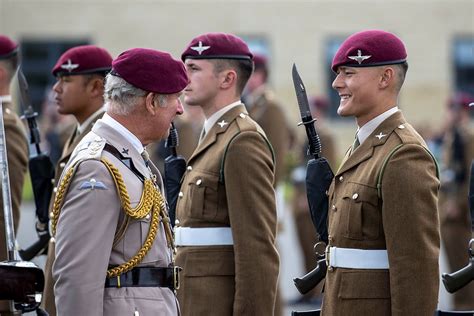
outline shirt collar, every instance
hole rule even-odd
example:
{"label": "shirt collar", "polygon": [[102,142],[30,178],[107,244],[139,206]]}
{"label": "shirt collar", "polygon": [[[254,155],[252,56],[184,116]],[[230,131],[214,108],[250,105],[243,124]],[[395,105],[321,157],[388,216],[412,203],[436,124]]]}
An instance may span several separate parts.
{"label": "shirt collar", "polygon": [[3,103],[11,103],[12,101],[12,96],[10,95],[1,95],[0,97],[0,101]]}
{"label": "shirt collar", "polygon": [[212,127],[218,120],[218,119],[230,110],[235,107],[243,103],[239,100],[237,101],[232,103],[224,107],[210,116],[209,118],[205,120],[204,125],[204,129],[207,134]]}
{"label": "shirt collar", "polygon": [[104,107],[102,107],[100,108],[86,119],[82,124],[78,124],[78,130],[79,134],[82,134],[89,124],[98,116],[102,113],[104,112]]}
{"label": "shirt collar", "polygon": [[358,140],[359,138],[359,143],[362,144],[372,133],[382,122],[392,115],[398,111],[400,109],[396,106],[392,108],[374,118],[358,129],[357,134]]}
{"label": "shirt collar", "polygon": [[141,154],[144,150],[144,146],[143,146],[138,138],[125,127],[120,123],[106,113],[105,113],[101,120],[105,124],[110,126],[111,127],[124,137],[127,141],[131,143],[133,147],[137,150],[137,152]]}

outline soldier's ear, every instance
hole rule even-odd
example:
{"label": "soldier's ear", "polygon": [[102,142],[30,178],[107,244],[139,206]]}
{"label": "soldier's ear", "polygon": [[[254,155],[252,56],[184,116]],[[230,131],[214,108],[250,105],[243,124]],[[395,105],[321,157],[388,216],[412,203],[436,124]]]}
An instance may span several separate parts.
{"label": "soldier's ear", "polygon": [[155,103],[155,94],[150,92],[150,93],[147,94],[145,98],[145,107],[148,113],[153,116],[156,114]]}
{"label": "soldier's ear", "polygon": [[393,82],[395,78],[395,71],[393,67],[384,67],[381,74],[380,80],[379,82],[380,88],[384,89],[390,86]]}
{"label": "soldier's ear", "polygon": [[223,72],[223,79],[221,85],[222,88],[226,89],[232,87],[235,83],[237,79],[237,74],[235,70],[230,69]]}

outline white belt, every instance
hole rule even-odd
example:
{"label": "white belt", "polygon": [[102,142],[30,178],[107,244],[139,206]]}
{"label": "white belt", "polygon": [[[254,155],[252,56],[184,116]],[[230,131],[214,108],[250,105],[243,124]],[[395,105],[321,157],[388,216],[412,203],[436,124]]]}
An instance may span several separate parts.
{"label": "white belt", "polygon": [[330,247],[327,250],[326,257],[328,261],[328,267],[335,267],[355,269],[389,269],[388,255],[387,250],[370,250],[346,248]]}
{"label": "white belt", "polygon": [[202,228],[180,227],[175,227],[175,246],[208,246],[229,245],[233,245],[232,231],[230,227],[212,227]]}

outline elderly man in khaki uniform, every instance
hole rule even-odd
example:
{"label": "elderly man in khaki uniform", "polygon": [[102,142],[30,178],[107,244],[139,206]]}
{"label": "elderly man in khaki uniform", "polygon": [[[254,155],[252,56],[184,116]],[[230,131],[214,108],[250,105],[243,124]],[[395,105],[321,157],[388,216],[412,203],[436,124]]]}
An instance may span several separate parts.
{"label": "elderly man in khaki uniform", "polygon": [[[112,57],[105,49],[92,45],[76,46],[68,50],[61,56],[53,68],[52,73],[58,80],[53,87],[58,111],[62,115],[71,114],[77,119],[77,127],[71,131],[55,170],[55,186],[57,185],[63,170],[75,147],[90,130],[94,124],[104,113],[103,104],[104,81],[105,75],[111,70]],[[52,267],[54,260],[54,237],[49,243],[47,260],[45,266],[45,287],[43,299],[43,305],[50,316],[56,315],[52,275]],[[55,195],[54,191],[49,209],[52,210]]]}
{"label": "elderly man in khaki uniform", "polygon": [[[14,229],[17,231],[20,219],[20,208],[23,186],[28,164],[28,145],[24,126],[15,112],[12,102],[12,98],[10,94],[10,83],[16,72],[18,65],[18,53],[19,45],[6,36],[0,34],[0,102],[2,103],[5,133],[8,165],[9,167],[11,197],[14,225]],[[0,261],[7,260],[7,253],[5,235],[5,227],[3,210],[3,197],[0,202],[2,209],[0,213]],[[3,304],[0,300],[0,315],[3,310],[8,311],[9,307],[8,303]]]}
{"label": "elderly man in khaki uniform", "polygon": [[275,247],[276,219],[275,196],[273,186],[275,169],[271,147],[262,129],[249,116],[240,100],[242,91],[252,71],[252,55],[244,41],[234,35],[221,33],[209,33],[194,38],[187,47],[182,55],[191,82],[185,90],[185,102],[191,106],[199,106],[203,109],[206,119],[200,143],[188,161],[187,171],[182,181],[180,197],[177,204],[177,218],[179,222],[176,229],[177,258],[175,262],[183,268],[182,288],[177,292],[183,315],[273,315],[279,266],[278,254]]}
{"label": "elderly man in khaki uniform", "polygon": [[439,285],[439,254],[440,238],[437,202],[439,183],[436,163],[421,137],[405,119],[397,106],[399,93],[407,70],[407,53],[401,40],[393,34],[378,30],[369,30],[354,34],[344,41],[333,59],[332,68],[337,74],[333,84],[341,99],[337,114],[344,116],[354,116],[359,127],[353,146],[349,149],[331,184],[329,192],[329,244],[327,250],[328,266],[322,310],[322,315],[406,315],[429,316],[433,314],[437,305]]}
{"label": "elderly man in khaki uniform", "polygon": [[52,212],[52,233],[56,240],[55,261],[53,267],[54,289],[58,315],[179,315],[179,309],[175,295],[177,274],[173,264],[173,243],[161,176],[149,159],[144,147],[150,143],[167,137],[172,119],[184,111],[179,98],[188,81],[183,63],[174,59],[167,53],[149,49],[136,48],[124,52],[113,61],[111,73],[106,77],[105,90],[106,113],[76,147],[61,177]]}

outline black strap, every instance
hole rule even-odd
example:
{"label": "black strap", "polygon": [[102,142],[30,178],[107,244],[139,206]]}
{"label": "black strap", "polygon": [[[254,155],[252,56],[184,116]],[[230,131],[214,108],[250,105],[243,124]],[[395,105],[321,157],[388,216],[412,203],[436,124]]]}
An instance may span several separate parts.
{"label": "black strap", "polygon": [[106,278],[105,283],[105,288],[116,287],[167,287],[174,290],[174,269],[170,267],[169,268],[159,267],[136,267],[131,270],[127,272],[123,273],[118,276],[110,278]]}
{"label": "black strap", "polygon": [[107,143],[106,143],[104,147],[104,150],[110,153],[118,159],[128,168],[142,181],[140,182],[144,182],[145,178],[145,176],[141,174],[138,170],[134,165],[132,160],[130,157],[126,157],[121,154],[118,149]]}

